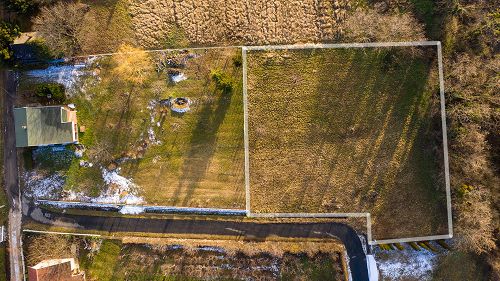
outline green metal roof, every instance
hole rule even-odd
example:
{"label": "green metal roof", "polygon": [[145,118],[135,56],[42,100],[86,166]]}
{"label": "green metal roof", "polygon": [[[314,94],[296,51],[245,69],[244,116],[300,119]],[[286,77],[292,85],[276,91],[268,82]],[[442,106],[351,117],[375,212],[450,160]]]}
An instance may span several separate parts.
{"label": "green metal roof", "polygon": [[16,146],[19,147],[34,146],[69,143],[73,142],[73,132],[72,123],[64,123],[67,119],[67,114],[61,114],[64,108],[60,106],[48,106],[46,107],[34,107],[14,108],[16,139]]}

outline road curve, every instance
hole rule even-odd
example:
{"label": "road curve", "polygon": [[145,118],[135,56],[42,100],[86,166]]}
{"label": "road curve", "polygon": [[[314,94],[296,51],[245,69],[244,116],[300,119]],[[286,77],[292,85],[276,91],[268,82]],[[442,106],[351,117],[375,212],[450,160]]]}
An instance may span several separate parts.
{"label": "road curve", "polygon": [[[83,229],[113,232],[137,232],[183,234],[220,235],[240,235],[242,239],[262,239],[271,236],[276,236],[286,238],[330,238],[334,236],[340,239],[344,244],[346,248],[353,281],[368,281],[368,274],[366,258],[361,242],[356,232],[350,227],[344,224],[338,223],[264,223],[212,220],[137,218],[107,217],[64,215],[48,211],[42,210],[44,217],[42,223],[61,221],[70,224],[77,224]],[[36,219],[33,215],[31,219]]]}

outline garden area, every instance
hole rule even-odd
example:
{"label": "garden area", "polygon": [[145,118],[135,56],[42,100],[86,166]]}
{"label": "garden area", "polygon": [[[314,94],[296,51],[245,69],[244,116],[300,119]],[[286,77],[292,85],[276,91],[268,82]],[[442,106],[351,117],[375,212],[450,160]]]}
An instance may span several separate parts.
{"label": "garden area", "polygon": [[371,213],[374,239],[385,239],[443,234],[448,233],[442,153],[436,51],[435,47],[416,48],[369,48],[282,50],[268,51],[248,50],[248,109],[251,210],[255,213]]}
{"label": "garden area", "polygon": [[[26,151],[25,193],[37,199],[54,199],[106,203],[140,204],[197,207],[242,208],[244,203],[242,74],[240,49],[230,48],[199,50],[146,52],[124,45],[116,55],[82,58],[44,69],[26,71],[21,78],[19,104],[72,104],[77,112],[79,131],[79,144],[62,147],[40,147]],[[62,100],[57,98],[58,87],[47,86],[48,82],[64,86]]]}
{"label": "garden area", "polygon": [[[261,246],[256,243],[243,244],[241,250],[213,246],[195,245],[190,242],[184,241],[189,244],[160,244],[126,243],[119,240],[111,240],[87,237],[83,238],[77,236],[28,234],[25,238],[25,254],[28,266],[32,266],[45,259],[73,258],[78,261],[80,270],[85,272],[87,280],[107,281],[112,280],[287,280],[345,280],[342,254],[336,250],[329,252],[329,245],[325,250],[313,253],[299,252],[289,252],[286,246],[276,254],[260,250]],[[282,244],[276,244],[273,248],[276,252]],[[248,249],[253,246],[254,250],[249,253]]]}

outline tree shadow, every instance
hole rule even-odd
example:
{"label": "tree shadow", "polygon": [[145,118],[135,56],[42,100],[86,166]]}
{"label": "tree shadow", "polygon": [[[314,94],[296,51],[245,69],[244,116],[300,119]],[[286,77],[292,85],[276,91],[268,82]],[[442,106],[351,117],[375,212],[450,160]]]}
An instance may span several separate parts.
{"label": "tree shadow", "polygon": [[[340,206],[334,206],[344,212],[356,212],[367,211],[361,209],[369,205],[370,192],[379,193],[389,181],[389,168],[396,172],[400,164],[407,160],[407,153],[410,149],[420,125],[418,116],[423,97],[424,83],[411,84],[414,79],[410,70],[412,64],[402,64],[398,69],[389,71],[382,68],[384,59],[380,55],[373,61],[373,56],[358,51],[350,59],[357,66],[351,65],[346,76],[341,78],[341,82],[333,81],[332,77],[320,75],[321,80],[314,99],[317,103],[311,116],[311,129],[304,143],[316,157],[308,172],[304,171],[300,192],[301,196],[293,197],[292,205],[299,210],[316,211],[325,211],[318,198],[334,199],[349,198],[351,205],[345,205],[346,202],[340,202]],[[332,185],[331,179],[346,178],[345,173],[352,174],[355,178],[348,178],[346,182],[349,186]],[[396,156],[401,157],[395,166],[378,162],[385,159],[394,160]],[[359,138],[370,141],[360,150],[354,146],[358,145]],[[353,74],[364,79],[355,85],[351,84]],[[322,64],[321,74],[331,72],[327,64]],[[334,84],[345,86],[343,92],[335,93],[331,91],[339,87]],[[419,73],[419,81],[427,79],[427,73]],[[413,94],[408,98],[405,91],[413,87]],[[354,97],[340,96],[334,98],[329,94],[338,95],[354,94]],[[346,190],[337,196],[327,193],[338,192],[342,189]],[[397,95],[386,99],[382,99],[384,94]],[[382,126],[384,118],[390,127]],[[374,113],[374,107],[380,108],[378,113]],[[402,120],[406,124],[397,124],[397,120]],[[395,74],[398,79],[392,82]],[[332,154],[324,155],[325,151]],[[378,120],[369,120],[374,117]],[[372,169],[372,163],[376,168]],[[390,136],[385,135],[388,131]],[[389,164],[394,164],[392,160]]]}
{"label": "tree shadow", "polygon": [[[219,96],[214,106],[212,103],[205,103],[200,111],[197,123],[192,131],[189,145],[189,149],[185,156],[185,160],[182,166],[181,178],[177,187],[174,193],[174,205],[180,203],[186,207],[195,190],[199,186],[199,182],[205,177],[206,173],[216,149],[217,137],[217,133],[222,123],[231,104],[233,91],[224,94],[218,93]],[[184,192],[183,198],[180,198]]]}

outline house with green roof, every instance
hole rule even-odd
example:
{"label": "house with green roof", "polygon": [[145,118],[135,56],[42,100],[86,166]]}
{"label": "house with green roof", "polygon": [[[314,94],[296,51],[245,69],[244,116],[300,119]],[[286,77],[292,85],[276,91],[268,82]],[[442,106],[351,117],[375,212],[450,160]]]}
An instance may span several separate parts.
{"label": "house with green roof", "polygon": [[40,107],[28,107],[14,108],[15,129],[16,139],[16,146],[21,147],[42,146],[49,145],[62,144],[77,143],[78,139],[77,120],[76,111],[66,106],[42,106]]}

